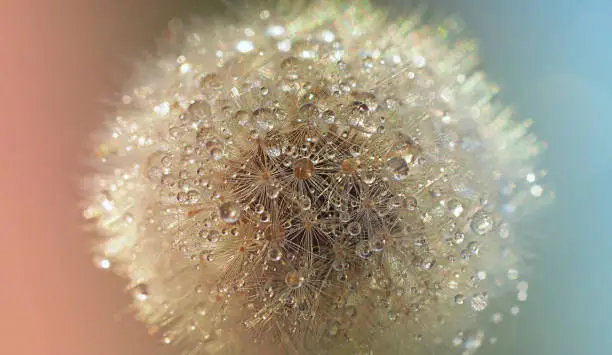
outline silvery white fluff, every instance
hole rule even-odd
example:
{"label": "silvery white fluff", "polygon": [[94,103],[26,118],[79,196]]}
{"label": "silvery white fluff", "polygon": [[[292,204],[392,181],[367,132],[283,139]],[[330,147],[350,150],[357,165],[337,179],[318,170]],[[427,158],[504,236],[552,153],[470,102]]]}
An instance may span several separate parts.
{"label": "silvery white fluff", "polygon": [[305,6],[283,3],[267,8],[240,10],[240,19],[205,19],[186,24],[173,21],[156,57],[142,64],[117,106],[115,117],[97,140],[96,168],[87,181],[89,198],[85,212],[103,238],[95,252],[98,264],[128,279],[136,313],[166,343],[176,344],[187,354],[470,354],[495,338],[495,326],[506,313],[516,314],[519,307],[505,300],[499,310],[488,303],[509,294],[521,301],[526,298],[527,285],[519,272],[523,255],[513,229],[523,212],[545,193],[540,181],[544,173],[534,170],[533,161],[541,147],[524,124],[511,121],[511,111],[493,100],[498,91],[478,69],[473,43],[459,39],[459,24],[449,19],[432,26],[421,25],[419,15],[389,20],[387,14],[363,1],[342,3],[321,1]]}

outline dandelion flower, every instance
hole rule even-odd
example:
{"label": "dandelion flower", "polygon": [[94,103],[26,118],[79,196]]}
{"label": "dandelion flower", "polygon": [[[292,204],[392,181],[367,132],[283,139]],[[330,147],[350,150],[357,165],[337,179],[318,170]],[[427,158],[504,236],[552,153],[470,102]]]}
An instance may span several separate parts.
{"label": "dandelion flower", "polygon": [[[262,11],[242,11],[241,20],[172,22],[156,57],[142,64],[117,106],[115,116],[98,140],[95,172],[89,177],[86,214],[103,237],[95,253],[100,266],[128,279],[136,314],[164,343],[175,344],[187,354],[472,354],[489,338],[488,325],[477,316],[489,310],[492,299],[517,291],[519,300],[526,299],[527,283],[520,278],[521,256],[512,229],[521,211],[542,195],[541,174],[532,165],[541,145],[528,133],[526,124],[513,122],[511,111],[493,99],[499,90],[480,73],[472,42],[458,40],[459,24],[448,19],[433,27],[422,24],[417,16],[389,21],[384,12],[363,1],[353,3],[319,2],[286,12],[282,5]],[[503,316],[498,311],[491,319],[497,324]]]}

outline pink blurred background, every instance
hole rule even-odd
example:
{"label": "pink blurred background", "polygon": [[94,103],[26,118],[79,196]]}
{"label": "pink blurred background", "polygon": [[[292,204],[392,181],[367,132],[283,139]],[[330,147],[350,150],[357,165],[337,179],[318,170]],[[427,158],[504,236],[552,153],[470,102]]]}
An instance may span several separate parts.
{"label": "pink blurred background", "polygon": [[90,132],[100,126],[105,107],[98,102],[120,88],[122,76],[129,72],[130,59],[139,55],[172,15],[164,9],[177,3],[170,1],[135,0],[115,1],[93,0],[5,0],[0,2],[0,116],[0,182],[0,233],[2,240],[0,251],[0,353],[8,355],[105,355],[172,354],[171,349],[159,346],[129,314],[120,316],[130,299],[122,292],[125,283],[109,273],[95,269],[88,253],[93,237],[83,231],[79,201],[79,178],[86,166]]}

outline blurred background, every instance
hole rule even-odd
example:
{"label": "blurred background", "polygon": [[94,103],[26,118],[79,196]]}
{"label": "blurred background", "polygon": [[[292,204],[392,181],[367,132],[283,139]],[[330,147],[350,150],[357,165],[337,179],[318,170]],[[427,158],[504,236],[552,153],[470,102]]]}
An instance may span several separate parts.
{"label": "blurred background", "polygon": [[[124,281],[94,268],[88,251],[93,237],[83,231],[79,204],[79,179],[86,167],[90,132],[100,127],[106,107],[99,102],[121,88],[122,80],[129,74],[131,60],[153,46],[153,41],[171,18],[192,13],[209,14],[221,5],[213,0],[54,0],[2,0],[0,4],[0,237],[0,354],[15,355],[158,355],[175,353],[147,335],[145,329],[124,312],[130,298],[122,293]],[[482,57],[490,77],[501,85],[504,100],[515,105],[518,117],[535,118],[534,130],[549,146],[544,162],[550,172],[550,184],[557,194],[556,202],[531,226],[534,235],[541,235],[529,247],[537,257],[530,280],[530,297],[513,325],[517,333],[500,343],[490,354],[607,355],[612,347],[612,296],[612,236],[610,232],[612,192],[612,65],[612,2],[605,0],[431,0],[432,6],[461,16],[480,45]],[[398,8],[408,8],[396,0]]]}

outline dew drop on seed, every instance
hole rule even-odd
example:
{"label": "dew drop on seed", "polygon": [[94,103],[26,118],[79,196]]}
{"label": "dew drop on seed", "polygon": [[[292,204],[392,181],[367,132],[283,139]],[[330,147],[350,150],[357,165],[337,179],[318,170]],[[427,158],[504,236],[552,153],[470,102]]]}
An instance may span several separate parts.
{"label": "dew drop on seed", "polygon": [[202,119],[207,118],[211,115],[211,107],[207,102],[198,100],[192,103],[181,117],[182,120],[187,121],[197,121]]}
{"label": "dew drop on seed", "polygon": [[229,202],[225,202],[219,206],[219,215],[222,220],[226,223],[234,223],[239,220],[240,214],[240,206],[236,202],[230,201]]}
{"label": "dew drop on seed", "polygon": [[298,198],[298,201],[297,201],[302,210],[308,210],[311,208],[312,204],[312,203],[311,199],[307,196],[303,195]]}
{"label": "dew drop on seed", "polygon": [[253,111],[253,119],[256,126],[260,131],[265,132],[270,132],[274,127],[274,121],[275,117],[273,112],[269,109],[265,108],[260,108]]}
{"label": "dew drop on seed", "polygon": [[279,195],[281,190],[281,186],[277,184],[271,184],[266,190],[266,196],[271,199],[275,199],[278,198]]}
{"label": "dew drop on seed", "polygon": [[332,262],[332,268],[336,271],[343,271],[347,269],[348,267],[348,265],[344,259],[339,257],[336,257]]}
{"label": "dew drop on seed", "polygon": [[366,240],[358,242],[355,248],[355,251],[358,256],[363,259],[367,259],[372,255],[372,251],[368,242]]}
{"label": "dew drop on seed", "polygon": [[293,172],[295,177],[300,180],[306,180],[310,178],[314,174],[315,168],[314,163],[310,159],[306,158],[300,158],[293,163]]}
{"label": "dew drop on seed", "polygon": [[451,200],[447,202],[447,207],[449,211],[453,216],[458,217],[463,213],[464,209],[464,208],[461,202],[457,200]]}
{"label": "dew drop on seed", "polygon": [[337,321],[333,321],[329,326],[327,330],[327,335],[331,337],[333,337],[337,336],[340,331],[340,326],[338,322]]}
{"label": "dew drop on seed", "polygon": [[310,103],[308,103],[301,106],[298,113],[298,122],[305,122],[313,120],[317,118],[319,114],[319,111],[316,106]]}
{"label": "dew drop on seed", "polygon": [[283,254],[282,249],[276,246],[272,246],[268,251],[267,254],[268,259],[272,261],[279,261],[282,257]]}
{"label": "dew drop on seed", "polygon": [[291,271],[286,274],[285,279],[285,284],[290,288],[295,289],[299,288],[303,285],[304,281],[304,277],[300,275],[297,271]]}
{"label": "dew drop on seed", "polygon": [[218,148],[220,147],[213,146],[209,148],[208,152],[212,160],[217,161],[221,160],[222,159],[224,154],[222,149]]}
{"label": "dew drop on seed", "polygon": [[235,121],[241,126],[243,126],[243,127],[247,125],[250,119],[250,117],[249,113],[243,110],[240,110],[236,112],[234,116]]}
{"label": "dew drop on seed", "polygon": [[367,185],[371,185],[375,182],[376,178],[376,176],[374,172],[369,170],[365,171],[361,174],[362,181]]}
{"label": "dew drop on seed", "polygon": [[393,180],[398,181],[405,180],[408,176],[409,168],[407,162],[403,158],[397,157],[393,157],[386,162],[386,168],[390,175]]}
{"label": "dew drop on seed", "polygon": [[149,292],[148,287],[146,284],[141,283],[141,284],[136,285],[133,292],[136,299],[140,301],[145,301],[147,300],[149,296]]}
{"label": "dew drop on seed", "polygon": [[482,236],[492,231],[494,227],[494,220],[490,215],[483,211],[478,211],[473,215],[472,220],[470,224],[470,228],[471,228],[473,232],[480,236]]}
{"label": "dew drop on seed", "polygon": [[454,300],[456,304],[460,305],[464,303],[464,296],[461,294],[457,294],[456,296],[455,294]]}
{"label": "dew drop on seed", "polygon": [[216,243],[219,239],[219,235],[218,231],[214,230],[212,230],[207,233],[206,238],[209,242],[214,243]]}

